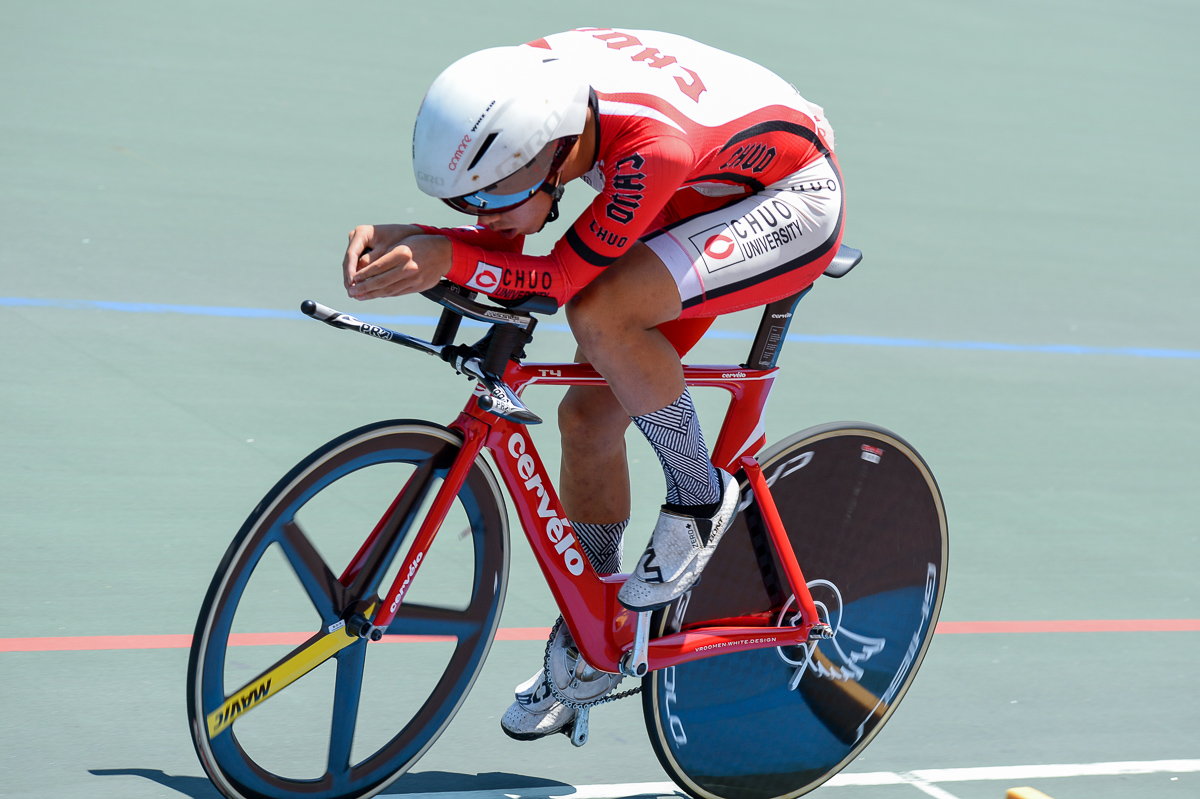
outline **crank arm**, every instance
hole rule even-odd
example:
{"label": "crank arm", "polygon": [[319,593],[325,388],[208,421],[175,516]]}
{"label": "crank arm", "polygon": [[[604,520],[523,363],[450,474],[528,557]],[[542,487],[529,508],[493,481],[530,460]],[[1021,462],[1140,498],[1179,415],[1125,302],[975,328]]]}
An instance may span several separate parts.
{"label": "crank arm", "polygon": [[637,613],[637,617],[634,641],[631,649],[626,652],[619,662],[620,672],[626,676],[640,679],[646,675],[648,667],[649,634],[651,611]]}

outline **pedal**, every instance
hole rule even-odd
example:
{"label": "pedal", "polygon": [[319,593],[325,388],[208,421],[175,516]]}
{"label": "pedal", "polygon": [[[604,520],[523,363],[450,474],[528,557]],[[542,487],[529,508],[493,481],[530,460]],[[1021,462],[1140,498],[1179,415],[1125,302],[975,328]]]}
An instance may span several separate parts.
{"label": "pedal", "polygon": [[633,648],[623,656],[619,664],[621,673],[627,676],[638,678],[644,677],[648,671],[648,640],[651,616],[651,610],[637,613],[637,618]]}
{"label": "pedal", "polygon": [[581,747],[587,742],[589,734],[589,707],[584,707],[576,710],[576,715],[570,738],[572,745],[576,747]]}
{"label": "pedal", "polygon": [[803,665],[799,666],[794,669],[793,673],[788,682],[788,691],[795,691],[808,667],[807,662]]}

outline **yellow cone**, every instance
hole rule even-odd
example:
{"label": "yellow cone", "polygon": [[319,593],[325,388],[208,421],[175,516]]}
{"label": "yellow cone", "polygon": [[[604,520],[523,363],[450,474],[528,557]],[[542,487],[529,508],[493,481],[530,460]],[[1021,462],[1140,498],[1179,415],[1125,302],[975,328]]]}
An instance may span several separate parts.
{"label": "yellow cone", "polygon": [[1031,787],[1018,787],[1009,789],[1005,799],[1052,799],[1042,792]]}

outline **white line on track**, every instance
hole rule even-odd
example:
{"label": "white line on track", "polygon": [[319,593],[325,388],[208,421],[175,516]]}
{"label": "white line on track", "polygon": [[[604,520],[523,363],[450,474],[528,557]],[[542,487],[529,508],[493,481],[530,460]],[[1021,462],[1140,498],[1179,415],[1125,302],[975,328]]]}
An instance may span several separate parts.
{"label": "white line on track", "polygon": [[1200,760],[1164,760],[1160,761],[1133,761],[1078,764],[1038,765],[914,770],[901,775],[889,772],[839,774],[832,778],[826,785],[875,785],[908,782],[908,776],[930,783],[1022,780],[1090,776],[1112,776],[1159,773],[1185,773],[1200,772]]}
{"label": "white line on track", "polygon": [[910,773],[897,774],[901,781],[910,785],[923,793],[936,799],[958,799],[958,797],[932,783],[917,777]]}
{"label": "white line on track", "polygon": [[[978,781],[1014,781],[1093,776],[1114,776],[1161,773],[1200,773],[1200,760],[1163,760],[1159,761],[1141,761],[937,769],[923,769],[906,772],[878,772],[842,773],[831,778],[823,787],[868,786],[907,784],[935,799],[957,799],[953,794],[940,787],[938,783]],[[615,799],[619,797],[658,796],[679,796],[683,793],[671,782],[634,783],[572,786],[547,786],[525,789],[403,794],[404,799]]]}

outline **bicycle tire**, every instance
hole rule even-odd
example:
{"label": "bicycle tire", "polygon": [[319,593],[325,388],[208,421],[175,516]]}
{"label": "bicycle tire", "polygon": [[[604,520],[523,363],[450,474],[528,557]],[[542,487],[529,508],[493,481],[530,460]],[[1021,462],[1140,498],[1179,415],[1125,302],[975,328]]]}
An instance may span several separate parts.
{"label": "bicycle tire", "polygon": [[[405,541],[418,530],[423,505],[434,493],[432,486],[445,475],[461,446],[461,436],[446,428],[420,421],[398,420],[368,425],[345,434],[315,451],[280,480],[250,515],[227,550],[210,585],[197,622],[189,659],[187,698],[189,725],[198,758],[215,786],[230,799],[362,799],[383,790],[412,766],[450,723],[478,675],[498,627],[507,581],[509,555],[507,515],[498,483],[483,457],[476,458],[458,495],[454,511],[466,519],[467,528],[456,540],[443,529],[380,644],[357,638],[327,659],[336,662],[331,714],[323,717],[329,741],[323,776],[295,777],[263,764],[261,754],[248,752],[239,738],[243,723],[260,712],[255,704],[210,736],[208,721],[234,695],[255,683],[230,682],[225,670],[235,667],[244,650],[228,658],[233,624],[257,569],[267,570],[265,554],[276,545],[283,556],[269,559],[291,567],[301,589],[320,618],[320,627],[290,657],[337,625],[352,608],[362,608],[390,586],[387,569],[397,570]],[[337,497],[335,486],[347,484],[373,479],[388,490],[388,505],[363,511],[393,519],[367,555],[380,565],[372,584],[365,575],[355,597],[328,568],[296,517],[324,492]],[[418,672],[425,666],[431,639],[445,652],[453,649],[441,674],[421,675],[434,685],[423,699],[418,688],[404,702],[418,709],[381,731],[387,742],[362,757],[355,752],[363,707],[375,705],[376,695],[360,703],[369,651],[385,664],[384,654],[426,647],[413,656]],[[409,604],[443,537],[473,566],[472,574],[461,577],[461,607]],[[388,675],[386,690],[408,692],[410,674]],[[413,469],[411,482],[395,485],[389,471]],[[277,698],[294,689],[291,684],[267,698],[293,709]],[[285,727],[278,735],[288,739],[303,732]],[[311,738],[321,741],[320,710]],[[419,638],[388,639],[396,634]],[[427,579],[435,591],[441,583]]]}
{"label": "bicycle tire", "polygon": [[[649,735],[659,761],[677,786],[699,799],[791,799],[817,788],[857,756],[888,720],[909,687],[933,637],[945,587],[948,543],[945,511],[936,481],[919,453],[895,434],[871,424],[844,422],[808,428],[770,447],[758,458],[813,597],[837,634],[817,643],[815,650],[766,648],[711,657],[650,673],[643,681],[643,709]],[[739,472],[743,498],[740,512],[691,594],[655,615],[651,635],[663,635],[703,621],[771,611],[791,621],[796,611],[743,472]]]}

